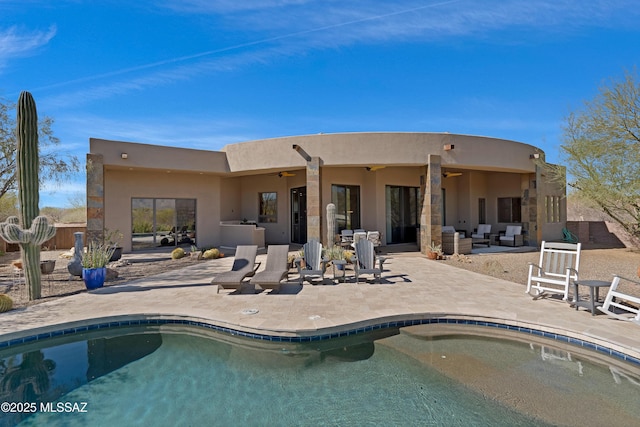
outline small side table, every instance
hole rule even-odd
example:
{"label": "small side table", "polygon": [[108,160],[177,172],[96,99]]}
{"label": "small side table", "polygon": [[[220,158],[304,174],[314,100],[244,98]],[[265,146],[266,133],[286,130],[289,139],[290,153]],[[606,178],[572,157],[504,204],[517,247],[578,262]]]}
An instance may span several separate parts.
{"label": "small side table", "polygon": [[[595,314],[595,309],[597,305],[602,305],[599,302],[599,289],[605,287],[611,287],[611,282],[606,281],[594,280],[579,280],[573,282],[574,288],[574,295],[573,304],[576,310],[580,307],[584,307],[590,310],[593,317]],[[590,301],[579,301],[579,295],[578,291],[579,285],[585,286],[589,287],[590,297]]]}

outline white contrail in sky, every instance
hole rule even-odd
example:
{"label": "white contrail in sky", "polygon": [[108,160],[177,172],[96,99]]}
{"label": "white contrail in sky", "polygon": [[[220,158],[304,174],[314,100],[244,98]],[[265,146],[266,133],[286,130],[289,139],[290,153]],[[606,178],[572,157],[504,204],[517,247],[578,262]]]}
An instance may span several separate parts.
{"label": "white contrail in sky", "polygon": [[430,8],[434,8],[459,2],[463,0],[450,0],[389,13],[354,20],[290,33],[227,47],[178,57],[104,73],[53,84],[41,87],[33,90],[44,90],[49,89],[116,76],[138,71],[155,68],[160,66],[177,63],[230,51],[267,43],[294,37],[323,31],[370,21],[378,20]]}

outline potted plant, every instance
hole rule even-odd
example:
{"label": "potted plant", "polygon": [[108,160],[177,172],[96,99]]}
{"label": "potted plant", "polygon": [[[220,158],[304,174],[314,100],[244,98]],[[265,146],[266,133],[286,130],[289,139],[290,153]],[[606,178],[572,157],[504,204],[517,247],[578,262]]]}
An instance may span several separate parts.
{"label": "potted plant", "polygon": [[439,259],[442,255],[442,249],[440,244],[436,244],[433,240],[427,253],[427,257],[430,259],[435,260]]}
{"label": "potted plant", "polygon": [[116,248],[109,244],[99,244],[94,242],[90,242],[86,251],[82,257],[82,277],[86,287],[90,290],[102,287],[106,278],[106,266],[110,261]]}
{"label": "potted plant", "polygon": [[331,248],[326,250],[325,256],[330,260],[335,261],[346,261],[342,262],[334,263],[337,269],[343,270],[346,263],[350,262],[353,255],[350,251],[346,250],[339,246],[334,246]]}
{"label": "potted plant", "polygon": [[112,231],[105,228],[105,242],[110,246],[114,248],[113,253],[109,261],[109,262],[113,262],[119,260],[122,256],[122,251],[123,249],[120,243],[124,235],[118,230]]}

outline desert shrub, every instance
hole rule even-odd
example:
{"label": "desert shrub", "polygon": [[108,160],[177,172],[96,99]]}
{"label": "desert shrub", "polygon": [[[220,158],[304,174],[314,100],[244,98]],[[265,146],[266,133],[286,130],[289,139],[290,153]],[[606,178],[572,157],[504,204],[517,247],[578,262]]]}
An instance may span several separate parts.
{"label": "desert shrub", "polygon": [[12,300],[8,295],[4,294],[0,294],[0,312],[5,312],[11,310],[13,305],[13,301]]}
{"label": "desert shrub", "polygon": [[153,224],[149,222],[142,220],[135,220],[133,224],[133,233],[148,233],[152,232],[153,228]]}
{"label": "desert shrub", "polygon": [[214,248],[204,251],[203,256],[204,259],[216,259],[220,257],[220,252],[217,248]]}
{"label": "desert shrub", "polygon": [[175,248],[171,253],[171,258],[174,259],[179,259],[184,257],[185,255],[185,251],[181,248]]}

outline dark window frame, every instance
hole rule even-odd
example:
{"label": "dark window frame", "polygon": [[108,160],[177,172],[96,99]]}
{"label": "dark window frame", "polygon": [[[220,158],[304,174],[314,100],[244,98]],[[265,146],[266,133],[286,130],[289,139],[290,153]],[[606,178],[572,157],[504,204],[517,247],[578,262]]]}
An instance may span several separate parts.
{"label": "dark window frame", "polygon": [[277,192],[269,191],[271,192],[258,192],[258,201],[259,205],[258,214],[258,223],[278,223],[278,217],[277,200],[278,202]]}
{"label": "dark window frame", "polygon": [[521,215],[522,197],[501,197],[497,199],[497,214],[499,223],[521,223]]}

